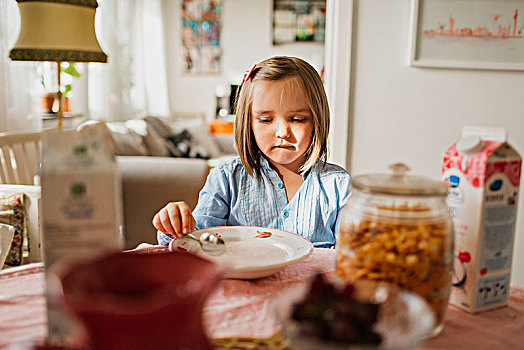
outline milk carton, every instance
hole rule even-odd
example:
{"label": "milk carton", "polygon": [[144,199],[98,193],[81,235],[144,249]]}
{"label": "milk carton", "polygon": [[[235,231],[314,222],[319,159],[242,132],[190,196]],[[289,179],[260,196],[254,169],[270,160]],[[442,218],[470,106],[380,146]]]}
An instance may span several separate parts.
{"label": "milk carton", "polygon": [[108,133],[104,124],[91,125],[80,132],[73,130],[64,131],[50,130],[43,133],[43,165],[41,170],[42,208],[43,231],[42,235],[44,262],[46,266],[47,284],[47,295],[49,339],[52,344],[73,345],[74,322],[62,308],[59,301],[54,298],[59,287],[52,282],[57,280],[53,273],[59,268],[65,269],[74,259],[90,258],[105,252],[118,250],[122,248],[121,229],[121,207],[120,180],[117,165],[111,150],[112,144],[107,138]]}
{"label": "milk carton", "polygon": [[449,183],[448,205],[455,224],[455,258],[450,303],[472,313],[503,306],[508,303],[512,257],[517,211],[517,205],[522,161],[519,153],[507,143],[505,130],[500,128],[464,127],[461,139],[454,144],[443,154],[442,178]]}

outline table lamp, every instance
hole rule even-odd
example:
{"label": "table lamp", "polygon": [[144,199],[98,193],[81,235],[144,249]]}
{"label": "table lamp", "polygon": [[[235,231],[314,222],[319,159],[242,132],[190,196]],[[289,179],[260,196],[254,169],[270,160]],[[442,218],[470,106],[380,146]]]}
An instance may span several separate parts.
{"label": "table lamp", "polygon": [[97,40],[95,31],[94,22],[95,15],[98,4],[96,0],[17,0],[21,18],[21,28],[18,40],[8,56],[13,60],[24,61],[52,61],[57,62],[58,72],[58,110],[57,114],[58,130],[62,130],[62,120],[63,116],[62,97],[60,78],[61,70],[61,62],[107,62],[107,56],[102,50]]}

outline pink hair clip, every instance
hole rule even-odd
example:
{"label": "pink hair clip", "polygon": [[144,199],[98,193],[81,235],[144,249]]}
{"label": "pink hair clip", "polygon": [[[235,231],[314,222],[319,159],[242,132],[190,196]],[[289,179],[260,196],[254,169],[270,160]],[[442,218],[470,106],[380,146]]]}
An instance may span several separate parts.
{"label": "pink hair clip", "polygon": [[256,64],[253,64],[245,73],[242,80],[241,85],[242,86],[250,77],[252,73],[256,67]]}

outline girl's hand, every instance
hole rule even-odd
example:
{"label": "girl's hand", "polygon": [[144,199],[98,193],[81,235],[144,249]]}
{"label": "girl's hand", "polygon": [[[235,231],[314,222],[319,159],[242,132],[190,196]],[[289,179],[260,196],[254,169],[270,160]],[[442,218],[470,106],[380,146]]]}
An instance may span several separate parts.
{"label": "girl's hand", "polygon": [[187,203],[183,201],[177,202],[170,202],[155,215],[152,221],[154,227],[158,230],[177,238],[182,238],[186,234],[191,233],[196,225],[196,222]]}

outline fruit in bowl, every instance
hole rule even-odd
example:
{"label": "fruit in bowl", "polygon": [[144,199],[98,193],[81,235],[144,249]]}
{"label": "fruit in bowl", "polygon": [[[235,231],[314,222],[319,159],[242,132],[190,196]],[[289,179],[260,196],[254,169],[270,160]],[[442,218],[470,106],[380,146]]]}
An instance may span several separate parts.
{"label": "fruit in bowl", "polygon": [[423,298],[413,293],[383,282],[360,280],[350,283],[343,282],[330,275],[316,274],[310,283],[296,290],[286,296],[287,302],[291,307],[287,309],[287,319],[284,323],[284,334],[290,340],[292,349],[317,349],[321,348],[340,349],[414,349],[426,333],[433,328],[435,316],[431,308]]}

